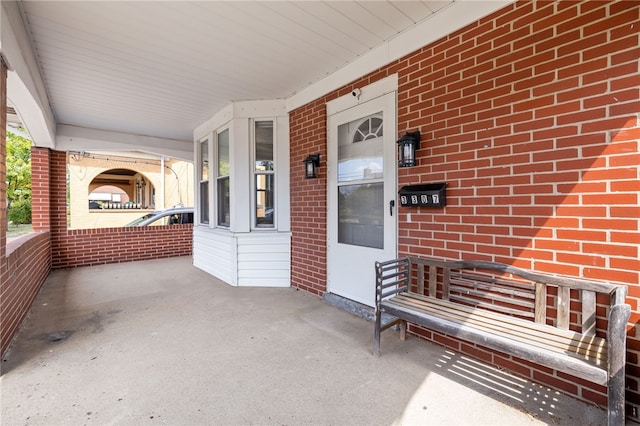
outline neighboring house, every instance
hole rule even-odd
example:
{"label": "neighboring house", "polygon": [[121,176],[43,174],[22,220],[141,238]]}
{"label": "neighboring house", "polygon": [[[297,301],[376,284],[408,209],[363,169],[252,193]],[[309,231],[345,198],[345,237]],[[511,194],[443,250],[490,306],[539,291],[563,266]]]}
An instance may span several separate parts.
{"label": "neighboring house", "polygon": [[123,226],[150,211],[163,209],[177,205],[192,206],[194,194],[193,179],[193,165],[189,162],[140,153],[114,152],[71,152],[68,156],[69,194],[69,229],[83,229],[116,227]]}

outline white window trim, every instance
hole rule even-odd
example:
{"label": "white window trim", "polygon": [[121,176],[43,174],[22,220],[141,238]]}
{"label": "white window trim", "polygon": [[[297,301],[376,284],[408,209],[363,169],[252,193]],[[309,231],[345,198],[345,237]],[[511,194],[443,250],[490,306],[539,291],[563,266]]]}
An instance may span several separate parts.
{"label": "white window trim", "polygon": [[[258,101],[240,101],[229,104],[211,118],[194,129],[194,140],[197,141],[207,136],[211,138],[212,153],[211,168],[211,214],[210,221],[211,227],[223,232],[231,232],[239,235],[255,231],[257,235],[274,231],[281,233],[291,231],[289,177],[289,117],[286,112],[284,100],[262,100]],[[274,126],[274,165],[276,172],[274,201],[276,217],[272,228],[259,228],[255,226],[253,194],[255,190],[253,167],[254,158],[251,127],[255,120],[270,120]],[[227,128],[230,130],[230,160],[231,164],[230,177],[231,202],[230,208],[231,216],[230,227],[218,227],[217,188],[214,187],[217,170],[212,168],[217,166],[217,134]]]}
{"label": "white window trim", "polygon": [[[214,217],[213,228],[218,228],[224,230],[231,230],[233,218],[232,211],[232,201],[233,191],[231,191],[231,183],[234,169],[232,159],[233,157],[231,153],[232,149],[232,135],[230,122],[226,124],[226,125],[217,129],[213,133],[213,137],[215,148],[210,150],[213,151],[213,164],[215,168],[213,174],[210,170],[210,180],[212,180],[212,191],[210,191],[212,198],[210,204],[213,208],[213,216],[210,211],[210,225],[211,223],[211,217]],[[219,135],[225,131],[229,131],[229,174],[224,177],[228,177],[230,184],[230,188],[229,225],[227,226],[219,224],[218,215],[219,210],[218,201],[218,195],[219,164],[218,165],[219,153]]]}
{"label": "white window trim", "polygon": [[[211,227],[212,223],[211,216],[212,210],[211,187],[212,183],[211,181],[212,175],[211,171],[212,161],[211,162],[212,154],[212,146],[211,142],[212,138],[211,134],[208,135],[197,140],[196,149],[196,162],[197,166],[195,169],[195,173],[196,177],[195,180],[198,184],[196,209],[195,213],[194,222],[194,226]],[[209,189],[208,191],[209,195],[208,205],[209,217],[209,222],[204,224],[201,220],[201,203],[202,205],[200,185],[203,182],[202,177],[202,152],[201,147],[204,142],[208,143],[209,176],[208,175]]]}
{"label": "white window trim", "polygon": [[[251,202],[251,231],[264,232],[273,232],[278,230],[278,219],[279,215],[278,206],[278,183],[277,138],[278,133],[277,124],[277,117],[261,117],[257,118],[253,118],[249,120],[250,129],[250,146],[251,154],[250,158],[252,179],[250,184]],[[273,226],[267,227],[261,227],[257,226],[256,208],[256,201],[255,196],[257,191],[256,184],[256,176],[260,174],[269,174],[274,176],[275,183],[274,194],[274,208],[275,210]],[[273,171],[269,173],[257,172],[255,168],[256,158],[256,146],[255,123],[261,121],[270,121],[273,126]]]}

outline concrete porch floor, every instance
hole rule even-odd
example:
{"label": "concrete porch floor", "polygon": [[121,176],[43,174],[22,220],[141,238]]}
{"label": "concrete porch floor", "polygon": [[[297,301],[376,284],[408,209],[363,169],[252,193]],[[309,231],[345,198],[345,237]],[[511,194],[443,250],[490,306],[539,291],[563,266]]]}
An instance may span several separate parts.
{"label": "concrete porch floor", "polygon": [[606,424],[606,411],[489,367],[484,364],[413,337],[401,342],[396,331],[383,332],[381,358],[372,356],[373,323],[324,303],[321,299],[296,289],[234,288],[191,266],[190,257],[52,271],[15,342],[1,364],[1,421],[2,425],[149,424],[193,425],[298,424],[365,425],[417,424],[489,424],[493,425],[548,424],[584,425]]}

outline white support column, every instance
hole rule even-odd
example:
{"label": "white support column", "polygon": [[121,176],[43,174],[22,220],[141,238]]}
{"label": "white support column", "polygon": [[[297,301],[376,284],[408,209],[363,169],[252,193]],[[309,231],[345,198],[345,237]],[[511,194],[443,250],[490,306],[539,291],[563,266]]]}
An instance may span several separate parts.
{"label": "white support column", "polygon": [[157,201],[156,210],[164,209],[166,208],[165,203],[165,159],[162,155],[160,165],[160,188],[156,195]]}

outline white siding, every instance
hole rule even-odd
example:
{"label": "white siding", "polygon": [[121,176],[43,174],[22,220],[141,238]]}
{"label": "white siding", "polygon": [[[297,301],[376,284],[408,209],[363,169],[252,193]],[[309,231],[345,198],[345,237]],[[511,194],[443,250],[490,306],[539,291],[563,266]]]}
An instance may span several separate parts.
{"label": "white siding", "polygon": [[238,266],[238,286],[247,286],[290,287],[290,233],[260,233],[254,232],[249,234],[239,235],[237,244],[238,252],[237,256]]}
{"label": "white siding", "polygon": [[201,226],[195,226],[194,231],[194,242],[193,257],[195,266],[231,285],[238,286],[277,287],[290,287],[290,247],[291,233],[268,232],[234,233],[224,230],[214,230]]}
{"label": "white siding", "polygon": [[204,226],[194,226],[193,253],[193,261],[195,266],[231,285],[237,285],[236,255],[237,253],[236,240],[230,232],[210,229]]}

